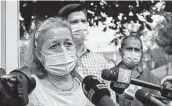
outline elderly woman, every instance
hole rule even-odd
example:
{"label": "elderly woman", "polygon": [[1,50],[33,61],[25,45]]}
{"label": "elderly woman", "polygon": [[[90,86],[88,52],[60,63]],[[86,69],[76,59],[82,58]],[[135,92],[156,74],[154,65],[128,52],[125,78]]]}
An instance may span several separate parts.
{"label": "elderly woman", "polygon": [[73,41],[72,36],[71,29],[69,23],[59,18],[48,18],[48,19],[40,23],[40,24],[35,31],[31,43],[32,49],[32,60],[30,64],[31,69],[33,70],[32,75],[36,80],[36,86],[32,93],[29,96],[29,102],[27,106],[89,106],[93,105],[85,96],[82,90],[81,86],[81,82],[72,74],[75,70],[76,61],[77,61],[75,45]]}

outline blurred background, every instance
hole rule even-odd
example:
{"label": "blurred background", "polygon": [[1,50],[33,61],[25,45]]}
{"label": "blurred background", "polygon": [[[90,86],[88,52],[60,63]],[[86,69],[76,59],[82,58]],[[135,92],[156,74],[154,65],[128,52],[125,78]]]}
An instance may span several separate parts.
{"label": "blurred background", "polygon": [[109,66],[113,66],[119,62],[121,58],[118,52],[120,45],[121,41],[123,37],[128,36],[132,33],[137,33],[136,36],[140,36],[143,42],[144,50],[144,56],[142,60],[142,67],[147,71],[152,71],[156,75],[161,78],[167,75],[172,74],[172,1],[153,1],[155,0],[147,1],[138,0],[134,1],[103,1],[105,0],[97,1],[40,1],[35,0],[31,1],[19,1],[20,9],[19,17],[20,25],[20,64],[21,66],[27,62],[26,58],[28,49],[27,46],[33,30],[38,21],[43,20],[47,18],[52,16],[56,16],[59,9],[64,6],[71,3],[82,3],[85,7],[87,9],[89,26],[89,33],[85,42],[86,46],[91,50],[98,53],[102,53],[109,62]]}

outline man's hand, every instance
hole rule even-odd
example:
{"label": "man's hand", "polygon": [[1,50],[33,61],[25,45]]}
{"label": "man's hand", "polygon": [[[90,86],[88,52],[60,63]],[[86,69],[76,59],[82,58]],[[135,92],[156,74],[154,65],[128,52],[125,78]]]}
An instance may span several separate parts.
{"label": "man's hand", "polygon": [[167,76],[162,79],[161,81],[161,85],[162,85],[166,84],[164,83],[168,81],[171,82],[172,82],[172,74],[171,76]]}
{"label": "man's hand", "polygon": [[167,76],[165,77],[161,80],[161,84],[159,84],[163,86],[163,90],[161,91],[161,95],[171,100],[172,100],[172,74],[171,76]]}

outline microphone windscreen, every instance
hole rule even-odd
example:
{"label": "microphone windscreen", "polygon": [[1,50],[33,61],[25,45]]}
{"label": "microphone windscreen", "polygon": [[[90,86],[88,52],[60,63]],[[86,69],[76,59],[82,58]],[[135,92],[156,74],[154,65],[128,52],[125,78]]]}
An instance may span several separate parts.
{"label": "microphone windscreen", "polygon": [[135,94],[135,97],[140,101],[143,103],[147,102],[145,100],[147,93],[143,92],[145,91],[141,89],[138,89]]}
{"label": "microphone windscreen", "polygon": [[106,80],[110,80],[111,72],[111,71],[107,69],[103,69],[101,76],[102,78]]}
{"label": "microphone windscreen", "polygon": [[108,89],[107,88],[107,87],[103,81],[95,76],[91,75],[87,76],[83,79],[82,85],[83,91],[86,96],[92,103],[96,105],[103,96],[105,96],[105,95],[110,97],[110,93]]}

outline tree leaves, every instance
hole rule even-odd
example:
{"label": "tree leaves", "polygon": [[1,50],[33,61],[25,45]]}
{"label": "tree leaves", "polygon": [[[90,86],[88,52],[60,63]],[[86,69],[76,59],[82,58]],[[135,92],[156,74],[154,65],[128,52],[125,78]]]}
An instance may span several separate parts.
{"label": "tree leaves", "polygon": [[[172,21],[172,15],[169,13],[165,12],[165,11],[172,12],[171,5],[172,7],[172,2],[170,1],[166,1],[164,10],[162,8],[159,12],[156,6],[155,5],[160,2],[158,1],[33,1],[20,1],[20,10],[21,16],[25,19],[22,21],[21,19],[21,21],[25,27],[25,28],[27,32],[30,28],[32,20],[32,16],[36,16],[35,20],[39,19],[41,17],[43,18],[57,15],[57,11],[64,6],[68,4],[75,3],[80,3],[84,4],[84,5],[88,11],[88,21],[90,26],[98,26],[100,22],[104,25],[103,31],[105,32],[109,29],[115,30],[117,34],[121,34],[123,36],[127,36],[125,32],[126,32],[127,28],[126,29],[125,24],[136,23],[140,24],[140,26],[137,31],[140,33],[141,32],[145,29],[152,30],[152,27],[147,23],[152,23],[153,21],[151,17],[153,16],[151,15],[158,14],[164,16],[168,22]],[[158,44],[162,46],[165,39],[164,40],[162,39],[166,37],[159,37],[163,40],[161,41],[157,41]],[[113,17],[110,21],[110,23],[106,23],[108,17]],[[143,18],[144,18],[144,21],[139,19],[138,14]],[[145,15],[146,11],[148,13]]]}
{"label": "tree leaves", "polygon": [[168,54],[172,54],[172,22],[166,22],[165,24],[164,22],[164,27],[161,27],[159,30],[158,36],[156,40],[157,44],[164,49],[164,51]]}

